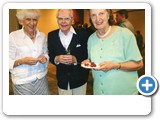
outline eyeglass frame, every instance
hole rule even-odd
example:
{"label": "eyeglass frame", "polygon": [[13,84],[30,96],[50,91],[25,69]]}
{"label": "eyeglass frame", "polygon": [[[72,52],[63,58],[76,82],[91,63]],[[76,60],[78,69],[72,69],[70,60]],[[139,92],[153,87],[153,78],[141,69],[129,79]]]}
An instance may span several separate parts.
{"label": "eyeglass frame", "polygon": [[57,20],[60,21],[68,21],[72,19],[74,17],[67,17],[63,18],[61,17],[57,17]]}

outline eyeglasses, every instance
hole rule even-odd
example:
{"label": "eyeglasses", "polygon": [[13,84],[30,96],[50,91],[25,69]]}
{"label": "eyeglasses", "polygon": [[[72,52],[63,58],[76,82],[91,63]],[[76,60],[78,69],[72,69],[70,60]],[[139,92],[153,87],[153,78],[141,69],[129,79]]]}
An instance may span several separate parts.
{"label": "eyeglasses", "polygon": [[63,18],[59,17],[57,17],[58,21],[69,21],[73,18],[69,17]]}

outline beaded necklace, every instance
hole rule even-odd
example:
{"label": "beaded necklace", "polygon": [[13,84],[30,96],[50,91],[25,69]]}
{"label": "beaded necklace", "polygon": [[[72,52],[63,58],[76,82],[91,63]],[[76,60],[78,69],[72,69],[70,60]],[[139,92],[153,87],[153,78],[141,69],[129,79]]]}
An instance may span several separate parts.
{"label": "beaded necklace", "polygon": [[109,26],[109,28],[107,32],[103,35],[100,35],[97,31],[98,36],[101,38],[102,38],[106,37],[109,33],[111,29],[111,26]]}

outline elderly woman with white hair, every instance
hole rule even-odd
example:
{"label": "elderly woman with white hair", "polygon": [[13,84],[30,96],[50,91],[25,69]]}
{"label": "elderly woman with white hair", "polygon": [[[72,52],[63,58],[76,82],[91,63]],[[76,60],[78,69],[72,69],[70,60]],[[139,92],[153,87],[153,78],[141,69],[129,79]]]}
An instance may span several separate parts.
{"label": "elderly woman with white hair", "polygon": [[138,79],[138,77],[137,70],[141,69],[143,66],[143,62],[142,57],[137,46],[135,37],[133,33],[129,30],[125,28],[119,27],[111,24],[111,16],[112,14],[110,9],[91,9],[90,12],[90,17],[93,24],[96,29],[96,31],[89,37],[88,44],[88,59],[81,63],[86,64],[90,62],[95,62],[93,63],[98,64],[96,68],[92,69],[93,79],[94,79],[93,88],[94,95],[137,95],[138,91],[136,87],[136,83]]}
{"label": "elderly woman with white hair", "polygon": [[49,90],[47,76],[46,77],[47,72],[48,60],[49,60],[47,46],[47,40],[45,34],[41,32],[37,29],[37,26],[40,15],[40,10],[34,9],[18,9],[16,15],[18,19],[20,25],[22,25],[22,29],[11,32],[9,36],[9,69],[10,71],[13,84],[13,90],[15,95],[50,95]]}

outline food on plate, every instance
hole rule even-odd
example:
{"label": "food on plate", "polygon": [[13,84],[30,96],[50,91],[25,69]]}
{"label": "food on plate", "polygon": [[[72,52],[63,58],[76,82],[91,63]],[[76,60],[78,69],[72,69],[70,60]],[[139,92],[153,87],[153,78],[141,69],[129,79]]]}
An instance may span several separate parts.
{"label": "food on plate", "polygon": [[89,67],[96,67],[96,64],[93,62],[88,62],[90,63],[85,63],[84,66]]}
{"label": "food on plate", "polygon": [[89,63],[85,63],[84,66],[89,66]]}
{"label": "food on plate", "polygon": [[94,62],[90,62],[90,66],[92,67],[96,67],[96,64]]}

